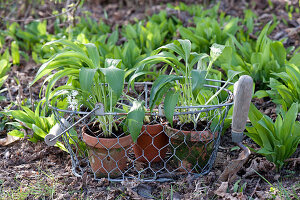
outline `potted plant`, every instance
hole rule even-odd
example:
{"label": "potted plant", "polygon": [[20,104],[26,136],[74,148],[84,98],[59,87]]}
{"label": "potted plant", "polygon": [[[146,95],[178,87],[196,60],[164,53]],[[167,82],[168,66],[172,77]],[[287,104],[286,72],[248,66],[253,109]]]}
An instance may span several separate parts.
{"label": "potted plant", "polygon": [[[88,148],[88,154],[91,167],[94,173],[98,176],[104,176],[115,177],[121,175],[122,171],[126,166],[127,159],[126,152],[131,145],[132,139],[136,140],[141,130],[145,113],[143,102],[139,102],[132,99],[132,105],[127,105],[120,103],[123,93],[125,76],[125,72],[121,67],[121,61],[114,59],[105,59],[104,64],[101,61],[98,48],[93,44],[78,44],[65,40],[53,41],[45,45],[62,45],[66,47],[51,57],[48,61],[41,66],[32,84],[44,76],[52,72],[47,78],[45,82],[48,82],[45,94],[46,106],[49,101],[53,103],[57,98],[63,96],[67,90],[76,91],[72,98],[68,98],[69,106],[75,111],[80,103],[90,110],[94,109],[96,105],[99,105],[98,114],[93,122],[88,124],[82,128],[82,137]],[[53,87],[57,81],[64,77],[68,77],[67,84],[56,88]],[[126,117],[122,117],[117,120],[113,115],[108,113],[123,113],[127,111]]]}
{"label": "potted plant", "polygon": [[[209,129],[208,128],[209,115],[205,121],[200,121],[201,114],[187,114],[197,110],[194,106],[199,105],[199,91],[203,90],[203,86],[214,62],[221,54],[225,46],[216,44],[212,44],[210,55],[206,54],[199,54],[195,52],[191,52],[191,42],[188,40],[177,40],[172,43],[161,47],[157,49],[154,55],[146,58],[142,61],[130,81],[131,82],[137,77],[148,73],[147,65],[154,66],[159,63],[165,63],[164,68],[167,68],[168,74],[159,75],[153,84],[151,89],[149,105],[151,111],[164,100],[164,113],[169,123],[165,128],[165,132],[168,134],[175,157],[179,158],[183,167],[197,163],[203,167],[210,155],[210,151],[214,148],[208,148],[218,133]],[[214,94],[206,101],[204,105],[209,105],[220,93],[226,86],[230,79]],[[174,112],[177,109],[179,113],[176,120],[173,120]],[[230,72],[230,78],[237,74]],[[175,107],[180,104],[180,110]]]}
{"label": "potted plant", "polygon": [[168,137],[165,133],[163,128],[165,124],[159,123],[159,119],[154,119],[153,117],[150,121],[150,117],[149,120],[145,121],[142,127],[141,132],[139,136],[135,142],[133,148],[135,156],[138,161],[145,162],[151,162],[149,163],[159,162],[165,158],[168,149],[168,145],[169,141]]}

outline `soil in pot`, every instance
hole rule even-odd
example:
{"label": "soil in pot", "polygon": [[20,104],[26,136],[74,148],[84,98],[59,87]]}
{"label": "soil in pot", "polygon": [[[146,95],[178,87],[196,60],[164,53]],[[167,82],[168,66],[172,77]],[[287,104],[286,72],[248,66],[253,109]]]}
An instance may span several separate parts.
{"label": "soil in pot", "polygon": [[83,127],[82,132],[83,141],[87,144],[88,152],[89,159],[91,167],[93,171],[97,177],[107,177],[114,178],[120,176],[127,165],[127,153],[132,143],[132,139],[130,135],[125,136],[121,128],[118,127],[118,130],[114,130],[116,128],[112,128],[114,133],[117,138],[103,138],[99,136],[102,135],[101,130],[99,130],[99,123],[92,123]]}
{"label": "soil in pot", "polygon": [[158,162],[165,158],[168,147],[169,139],[168,137],[163,130],[163,128],[164,124],[150,124],[148,125],[143,125],[142,130],[141,128],[141,133],[133,147],[134,153],[138,161],[145,162]]}
{"label": "soil in pot", "polygon": [[166,126],[165,131],[170,138],[171,142],[170,147],[173,153],[173,160],[177,166],[180,170],[192,172],[196,173],[200,173],[203,171],[203,167],[207,164],[210,157],[213,151],[214,141],[217,137],[217,133],[213,134],[210,130],[206,128],[208,124],[199,122],[195,130],[193,123],[188,123],[183,126],[177,125],[175,122],[174,129],[168,125]]}

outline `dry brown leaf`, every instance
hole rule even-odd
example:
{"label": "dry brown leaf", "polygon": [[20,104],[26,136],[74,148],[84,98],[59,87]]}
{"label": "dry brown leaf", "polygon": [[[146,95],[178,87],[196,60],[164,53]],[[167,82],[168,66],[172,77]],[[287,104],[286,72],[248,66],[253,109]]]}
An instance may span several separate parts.
{"label": "dry brown leaf", "polygon": [[16,141],[20,140],[20,137],[13,136],[9,135],[6,136],[8,137],[1,139],[0,140],[0,146],[6,146]]}
{"label": "dry brown leaf", "polygon": [[258,198],[262,200],[271,198],[271,195],[265,191],[256,191],[255,193],[258,197]]}
{"label": "dry brown leaf", "polygon": [[219,196],[221,197],[225,197],[225,196],[227,192],[228,186],[228,182],[222,182],[220,186],[214,193]]}
{"label": "dry brown leaf", "polygon": [[246,170],[246,172],[244,176],[245,177],[251,176],[252,175],[257,173],[254,171],[261,172],[267,172],[275,170],[275,164],[265,159],[267,158],[264,157],[257,157],[251,161],[251,165]]}

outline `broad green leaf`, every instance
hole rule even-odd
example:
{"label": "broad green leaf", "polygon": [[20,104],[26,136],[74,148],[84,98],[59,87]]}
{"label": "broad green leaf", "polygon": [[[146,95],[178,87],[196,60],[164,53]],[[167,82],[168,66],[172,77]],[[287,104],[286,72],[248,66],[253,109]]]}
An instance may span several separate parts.
{"label": "broad green leaf", "polygon": [[207,71],[203,70],[192,70],[191,72],[192,84],[192,88],[193,92],[202,89],[203,86],[206,80],[205,78],[207,73]]}
{"label": "broad green leaf", "polygon": [[234,36],[230,34],[228,34],[229,36],[232,40],[232,41],[237,47],[241,52],[243,57],[248,58],[249,58],[249,52],[248,54],[247,49],[240,44],[235,37],[236,36]]}
{"label": "broad green leaf", "polygon": [[191,48],[191,42],[188,40],[184,40],[180,39],[178,40],[181,45],[182,48],[184,53],[184,59],[187,63],[188,61],[190,56]]}
{"label": "broad green leaf", "polygon": [[176,40],[174,43],[172,43],[159,47],[158,50],[165,49],[171,50],[175,52],[183,58],[185,58],[185,54],[182,50],[182,48],[178,47],[180,46],[175,44]]}
{"label": "broad green leaf", "polygon": [[16,129],[13,130],[7,133],[9,135],[21,138],[24,138],[24,133],[23,132]]}
{"label": "broad green leaf", "polygon": [[123,91],[124,82],[125,78],[125,71],[117,68],[112,65],[113,66],[111,66],[107,68],[100,68],[100,71],[105,75],[107,82],[113,91],[116,95],[117,100],[121,95]]}
{"label": "broad green leaf", "polygon": [[269,96],[269,94],[264,90],[260,90],[258,91],[253,95],[258,98],[263,98]]}
{"label": "broad green leaf", "polygon": [[94,65],[94,67],[98,67],[100,64],[100,58],[98,50],[96,46],[94,45],[96,44],[89,43],[84,45],[86,46],[86,47],[88,51],[88,56],[92,61]]}
{"label": "broad green leaf", "polygon": [[284,119],[283,120],[283,125],[280,134],[280,138],[283,142],[284,141],[291,135],[292,130],[294,127],[295,121],[297,117],[298,111],[298,104],[294,102],[286,114]]}
{"label": "broad green leaf", "polygon": [[14,66],[15,64],[19,64],[20,62],[19,46],[18,45],[16,41],[13,41],[11,44],[11,53],[13,61]]}
{"label": "broad green leaf", "polygon": [[81,89],[85,91],[91,92],[91,90],[94,85],[94,76],[96,72],[96,69],[85,68],[81,68],[79,72],[79,80]]}
{"label": "broad green leaf", "polygon": [[270,46],[271,48],[272,53],[275,59],[279,64],[282,68],[284,66],[286,58],[286,51],[282,43],[277,41],[273,42],[272,42]]}
{"label": "broad green leaf", "polygon": [[15,119],[21,122],[28,124],[33,124],[35,123],[34,120],[23,111],[19,110],[12,110],[14,111],[10,111],[9,114]]}
{"label": "broad green leaf", "polygon": [[108,39],[107,44],[110,45],[115,45],[118,40],[119,37],[118,32],[117,30],[113,32]]}
{"label": "broad green leaf", "polygon": [[3,59],[1,60],[0,61],[0,77],[2,77],[6,75],[6,74],[10,69],[10,63],[7,61],[9,60]]}
{"label": "broad green leaf", "polygon": [[67,46],[69,49],[75,52],[82,53],[80,54],[85,54],[84,50],[78,45],[77,45],[74,43],[68,40],[64,39],[60,39],[60,40],[51,41],[46,43],[46,44],[42,47],[47,46],[54,44],[59,44]]}
{"label": "broad green leaf", "polygon": [[66,69],[59,71],[52,76],[47,77],[51,79],[47,79],[44,81],[48,81],[48,83],[45,94],[46,101],[46,105],[47,105],[49,100],[50,94],[51,89],[52,89],[57,81],[58,80],[63,77],[70,75],[77,75],[79,74],[79,70],[75,69]]}
{"label": "broad green leaf", "polygon": [[180,80],[181,78],[180,76],[174,75],[160,75],[155,81],[153,84],[150,94],[149,106],[151,110],[152,110],[154,106],[157,102],[153,101],[156,99],[157,101],[157,97],[156,97],[159,91],[167,84],[172,82],[176,80]]}
{"label": "broad green leaf", "polygon": [[126,34],[128,38],[128,39],[132,39],[137,38],[137,34],[135,30],[132,25],[127,25],[126,28]]}
{"label": "broad green leaf", "polygon": [[164,109],[165,115],[167,119],[171,125],[172,127],[173,125],[173,119],[174,111],[178,101],[180,93],[179,91],[170,90],[166,95],[165,97],[164,104]]}
{"label": "broad green leaf", "polygon": [[128,128],[134,142],[136,142],[141,130],[142,126],[143,126],[143,122],[145,115],[145,113],[144,102],[133,101],[133,105],[128,113],[127,119],[128,123]]}
{"label": "broad green leaf", "polygon": [[40,128],[34,124],[33,123],[32,128],[35,134],[42,138],[46,138],[44,137],[48,134],[45,132]]}
{"label": "broad green leaf", "polygon": [[239,26],[237,24],[239,20],[239,18],[235,18],[231,20],[225,25],[224,29],[223,27],[223,31],[225,34],[229,33],[233,35],[235,35],[235,34],[239,28]]}
{"label": "broad green leaf", "polygon": [[[70,61],[70,66],[71,64],[75,64],[77,65],[72,65],[72,69],[77,68],[77,69],[82,67],[80,61],[84,62],[88,67],[95,68],[95,67],[92,61],[84,54],[72,51],[68,51],[64,52],[56,54],[50,59],[40,67],[36,75],[34,81],[29,85],[31,86],[38,80],[48,73],[52,71],[54,69],[61,67],[62,63],[67,64],[65,61],[70,59],[71,58],[76,60],[76,62],[72,61]],[[55,61],[59,61],[53,64],[51,64]]]}
{"label": "broad green leaf", "polygon": [[291,63],[297,66],[300,66],[300,53],[297,53],[296,55],[295,53],[289,61]]}
{"label": "broad green leaf", "polygon": [[133,90],[134,88],[134,83],[135,79],[141,76],[146,75],[153,75],[151,76],[156,77],[157,75],[157,73],[156,72],[142,71],[140,72],[134,73],[130,78],[128,82],[128,86],[129,84],[132,88]]}
{"label": "broad green leaf", "polygon": [[0,80],[0,89],[8,77],[8,75],[1,77]]}
{"label": "broad green leaf", "polygon": [[265,26],[261,32],[257,40],[255,50],[257,52],[262,52],[263,50],[262,48],[267,37],[267,33],[271,23],[273,22],[271,21],[266,25]]}

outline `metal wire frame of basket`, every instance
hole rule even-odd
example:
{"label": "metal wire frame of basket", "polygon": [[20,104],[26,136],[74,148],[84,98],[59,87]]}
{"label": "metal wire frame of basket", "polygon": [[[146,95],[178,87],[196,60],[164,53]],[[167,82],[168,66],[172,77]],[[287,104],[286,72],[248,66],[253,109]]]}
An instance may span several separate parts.
{"label": "metal wire frame of basket", "polygon": [[[144,125],[136,143],[132,143],[130,135],[126,138],[127,144],[123,144],[124,139],[120,137],[116,136],[116,143],[111,147],[107,147],[106,141],[102,142],[98,134],[94,134],[95,141],[90,144],[84,143],[93,131],[92,128],[93,121],[100,116],[112,116],[117,123],[122,123],[122,118],[119,118],[125,113],[107,113],[99,112],[99,106],[91,111],[78,111],[62,110],[55,107],[51,107],[59,124],[60,133],[49,141],[61,140],[70,154],[72,166],[72,171],[75,176],[80,177],[86,172],[94,175],[94,179],[98,180],[103,177],[107,177],[109,181],[122,181],[128,179],[137,179],[141,181],[157,181],[161,182],[174,180],[184,174],[190,174],[196,177],[209,173],[215,160],[220,141],[221,132],[230,107],[233,103],[233,94],[226,88],[232,84],[231,82],[223,88],[226,94],[222,101],[216,105],[178,106],[174,115],[174,122],[178,121],[182,118],[187,117],[198,120],[188,124],[182,123],[172,127],[165,121],[162,123],[164,116],[163,111],[161,106],[153,112],[148,114],[150,120]],[[135,83],[135,90],[129,89],[126,94],[143,101],[144,99],[146,108],[148,108],[148,103],[149,89],[152,83],[146,82],[141,83]],[[206,79],[216,85],[203,85],[213,91],[220,89],[225,82],[216,80]],[[151,125],[158,124],[156,136],[150,133]],[[189,127],[187,132],[184,127],[193,124],[198,125]],[[83,131],[84,129],[91,133],[88,137]],[[163,144],[157,144],[156,141],[166,140]],[[139,141],[143,138],[147,138],[149,141]],[[100,150],[95,147],[100,146],[105,150]],[[150,150],[150,156],[145,152]],[[205,99],[204,95],[200,95]],[[95,168],[95,163],[98,164]],[[113,156],[114,153],[117,157]]]}

